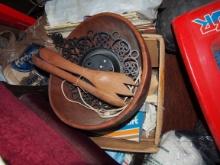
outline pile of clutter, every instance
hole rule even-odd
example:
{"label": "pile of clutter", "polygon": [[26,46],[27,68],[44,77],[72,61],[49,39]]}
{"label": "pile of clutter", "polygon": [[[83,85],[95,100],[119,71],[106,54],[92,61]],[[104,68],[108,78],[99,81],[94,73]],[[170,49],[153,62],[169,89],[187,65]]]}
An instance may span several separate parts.
{"label": "pile of clutter", "polygon": [[[103,4],[103,1],[95,0],[97,1],[87,1],[81,2],[76,5],[77,1],[66,1],[65,4],[59,1],[53,1],[46,3],[45,7],[47,16],[47,23],[44,27],[47,34],[51,36],[54,33],[60,33],[64,39],[84,20],[90,16],[102,12],[115,12],[121,15],[131,21],[132,23],[141,34],[156,34],[155,24],[155,20],[157,12],[157,8],[162,1],[157,1],[149,3],[140,0],[136,2],[136,4],[131,6],[132,3],[129,1],[119,1],[115,2],[105,1]],[[152,95],[150,99],[145,103],[135,117],[128,122],[125,126],[115,131],[108,134],[104,135],[104,137],[123,139],[130,141],[134,141],[139,142],[142,140],[147,138],[155,132],[156,124],[157,94],[158,96],[157,89]],[[107,153],[116,159],[118,159],[118,162],[122,164],[131,162],[133,154],[129,153],[123,153],[119,152],[107,151]],[[158,71],[159,70],[155,69],[152,74],[153,85],[156,90],[158,87]],[[79,6],[83,6],[83,10],[79,10]],[[60,14],[63,12],[62,8],[66,9],[64,14]],[[122,6],[127,6],[123,9]]]}
{"label": "pile of clutter", "polygon": [[[31,61],[32,55],[37,53],[39,47],[43,46],[55,49],[53,41],[50,37],[55,33],[60,33],[65,38],[84,20],[88,17],[97,13],[105,11],[110,12],[116,12],[131,21],[142,35],[156,33],[155,25],[155,21],[157,14],[157,9],[162,0],[150,1],[139,0],[135,2],[136,6],[132,4],[133,0],[125,1],[121,0],[116,2],[97,0],[90,1],[88,0],[84,1],[60,0],[54,0],[52,1],[48,1],[45,6],[46,16],[39,17],[35,24],[24,31],[12,30],[4,26],[0,27],[0,80],[12,85],[39,86],[43,86],[48,85],[48,81],[49,75],[36,67],[34,65]],[[204,157],[193,144],[193,138],[187,136],[187,134],[176,133],[173,131],[166,134],[162,137],[159,153],[153,154],[146,154],[144,161],[144,164],[151,165],[156,164],[160,165],[181,164],[199,164],[205,164]],[[132,141],[139,142],[142,140],[142,134],[144,129],[145,138],[149,137],[156,127],[157,99],[158,94],[156,90],[148,99],[137,114],[127,125],[116,131],[104,136],[106,137],[119,138]],[[134,156],[133,153],[105,151],[111,156],[120,164],[131,164]],[[154,84],[154,88],[158,89],[158,76],[159,72],[156,68],[152,73],[152,83]],[[137,132],[131,131],[133,133],[122,133],[126,130],[133,130]],[[196,136],[197,140],[202,136]],[[211,162],[211,159],[205,160]],[[65,7],[65,12],[62,11]]]}
{"label": "pile of clutter", "polygon": [[[56,20],[56,13],[51,13],[54,5],[60,5],[61,1],[49,1],[45,6],[47,16],[43,16],[37,19],[35,25],[28,27],[25,31],[13,30],[8,30],[7,27],[2,27],[0,37],[1,71],[0,75],[1,81],[4,81],[9,84],[23,86],[43,86],[48,85],[48,81],[49,75],[36,67],[34,65],[31,60],[32,56],[37,53],[39,48],[43,46],[55,49],[51,36],[55,33],[60,33],[65,39],[69,34],[70,32],[86,18],[85,16],[78,20],[73,22],[60,22],[56,24],[50,22],[52,20]],[[129,140],[132,141],[140,142],[142,138],[142,130],[144,130],[145,138],[147,138],[151,133],[155,131],[156,123],[156,106],[157,98],[155,97],[151,100],[151,104],[146,102],[136,116],[122,128],[111,133],[105,135],[105,137],[109,137]],[[143,34],[148,34],[155,33],[155,27],[154,20],[156,17],[156,11],[152,12],[151,19],[147,19],[146,16],[136,10],[131,11],[124,9],[123,11],[117,12],[131,21],[136,27],[139,32]],[[120,161],[127,161],[127,163],[131,162],[133,154],[108,151],[105,151],[109,154],[114,157],[119,154],[122,156]],[[155,69],[153,73],[154,86],[158,87],[158,73]],[[104,5],[102,11],[107,11],[110,9],[106,9]],[[157,6],[161,3],[159,1],[153,5]],[[69,1],[64,3],[66,4],[74,1]],[[74,13],[69,13],[69,15],[74,15]],[[60,17],[65,17],[65,15],[60,15]],[[59,13],[61,11],[57,10],[55,11]],[[141,1],[136,3],[138,4],[142,2]],[[123,2],[116,2],[119,4]],[[156,96],[157,92],[153,94]],[[124,132],[128,130],[126,134]],[[83,15],[83,13],[78,15]]]}

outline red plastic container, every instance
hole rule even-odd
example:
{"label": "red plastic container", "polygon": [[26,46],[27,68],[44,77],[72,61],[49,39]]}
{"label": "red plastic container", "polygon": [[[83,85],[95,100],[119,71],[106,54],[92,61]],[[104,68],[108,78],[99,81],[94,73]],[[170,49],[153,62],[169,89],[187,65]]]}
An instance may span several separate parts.
{"label": "red plastic container", "polygon": [[3,4],[0,4],[0,24],[2,24],[19,29],[20,30],[24,30],[36,23],[36,19],[35,19],[20,12],[14,9]]}
{"label": "red plastic container", "polygon": [[220,2],[219,0],[209,4],[188,12],[174,19],[172,23],[175,34],[186,68],[191,80],[194,89],[209,127],[220,150]]}

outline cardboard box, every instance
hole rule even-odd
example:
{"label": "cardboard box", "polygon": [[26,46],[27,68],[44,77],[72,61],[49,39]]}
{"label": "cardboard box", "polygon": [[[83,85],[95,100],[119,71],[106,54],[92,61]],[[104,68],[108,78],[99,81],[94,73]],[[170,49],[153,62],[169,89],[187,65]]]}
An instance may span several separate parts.
{"label": "cardboard box", "polygon": [[[144,122],[145,116],[145,112],[141,111],[138,111],[135,116],[122,127],[118,129],[104,135],[102,136],[107,137],[116,138],[120,139],[124,139],[132,141],[140,142],[141,140],[142,131],[142,127]],[[143,106],[142,108],[144,108]]]}
{"label": "cardboard box", "polygon": [[[158,151],[158,145],[160,141],[161,131],[162,130],[164,102],[164,78],[165,72],[164,74],[165,66],[165,48],[164,41],[161,35],[153,34],[142,34],[148,48],[149,53],[151,58],[152,68],[158,70],[159,76],[159,82],[157,92],[158,94],[156,100],[157,98],[157,117],[156,126],[155,130],[151,133],[149,137],[142,136],[141,142],[130,141],[128,140],[111,138],[107,137],[91,137],[92,140],[98,145],[102,148],[105,149],[119,151],[133,152],[142,153],[154,153]],[[151,84],[150,86],[150,87],[154,84]]]}

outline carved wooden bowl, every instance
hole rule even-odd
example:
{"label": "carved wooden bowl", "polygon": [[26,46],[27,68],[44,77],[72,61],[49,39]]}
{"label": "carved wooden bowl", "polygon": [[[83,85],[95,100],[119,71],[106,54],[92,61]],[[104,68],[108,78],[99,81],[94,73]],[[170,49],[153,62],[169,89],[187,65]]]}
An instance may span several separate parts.
{"label": "carved wooden bowl", "polygon": [[[120,125],[132,117],[139,109],[145,100],[149,87],[151,72],[151,67],[148,52],[143,39],[132,24],[125,18],[119,15],[111,13],[102,13],[88,18],[78,26],[72,32],[68,37],[68,41],[63,46],[62,51],[64,58],[83,66],[94,69],[122,72],[135,79],[139,78],[139,83],[136,88],[134,97],[129,100],[127,107],[122,110],[118,115],[108,118],[102,117],[95,111],[87,107],[92,106],[93,108],[100,109],[106,108],[107,110],[116,108],[106,104],[87,93],[79,89],[75,86],[51,74],[49,85],[49,96],[51,105],[55,113],[62,121],[71,126],[80,129],[99,132],[114,128]],[[83,98],[85,102],[79,99]],[[79,94],[79,90],[81,91],[81,95]]]}

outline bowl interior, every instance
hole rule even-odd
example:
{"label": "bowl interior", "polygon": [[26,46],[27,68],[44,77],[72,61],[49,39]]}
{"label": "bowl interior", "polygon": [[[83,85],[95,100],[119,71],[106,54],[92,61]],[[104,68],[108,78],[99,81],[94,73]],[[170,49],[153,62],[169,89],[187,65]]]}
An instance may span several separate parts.
{"label": "bowl interior", "polygon": [[[108,13],[102,13],[89,18],[78,26],[67,38],[72,41],[63,47],[63,57],[82,66],[94,69],[126,73],[128,75],[133,78],[140,76],[140,82],[135,93],[135,95],[124,110],[117,116],[109,118],[102,118],[94,111],[81,104],[75,102],[78,96],[77,93],[78,91],[76,87],[64,81],[58,77],[51,75],[49,86],[49,94],[50,102],[54,111],[60,119],[70,126],[82,129],[95,131],[108,129],[112,127],[116,127],[132,117],[142,104],[144,102],[149,86],[151,71],[149,56],[147,49],[142,38],[133,25],[123,17],[116,14]],[[110,106],[103,103],[101,104],[98,99],[84,93],[83,97],[87,98],[88,103],[100,109],[100,106]]]}

